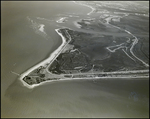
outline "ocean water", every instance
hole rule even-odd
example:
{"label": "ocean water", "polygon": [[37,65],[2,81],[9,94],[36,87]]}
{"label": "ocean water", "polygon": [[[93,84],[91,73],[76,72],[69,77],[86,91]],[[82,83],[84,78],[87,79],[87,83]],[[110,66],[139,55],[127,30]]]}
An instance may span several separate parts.
{"label": "ocean water", "polygon": [[43,37],[40,35],[35,33],[33,29],[30,27],[31,23],[27,20],[27,16],[28,17],[34,18],[39,17],[47,19],[55,20],[59,18],[58,15],[61,14],[66,14],[70,13],[75,14],[79,14],[81,13],[77,8],[81,9],[83,14],[87,13],[87,11],[90,11],[90,8],[80,6],[80,5],[75,4],[72,2],[56,2],[58,1],[52,2],[27,2],[21,1],[23,2],[2,2],[2,28],[1,26],[2,31],[1,46],[2,46],[1,51],[1,72],[2,76],[1,80],[3,85],[2,86],[2,95],[3,95],[6,89],[17,77],[17,75],[12,74],[11,71],[21,74],[22,73],[26,70],[38,63],[49,56],[49,54],[55,50],[61,43],[62,41],[59,35],[55,32],[55,28],[59,28],[60,27],[56,26],[55,21],[51,26],[51,21],[49,26],[46,26],[48,30],[49,36],[50,36],[48,40],[47,40]]}
{"label": "ocean water", "polygon": [[[149,117],[148,109],[149,111],[149,79],[99,79],[95,80],[89,79],[90,80],[56,81],[47,83],[36,88],[31,90],[26,88],[22,86],[21,82],[17,80],[18,76],[10,72],[15,72],[20,74],[31,67],[43,60],[61,44],[61,38],[54,30],[60,27],[55,21],[63,14],[73,14],[77,15],[80,14],[80,18],[85,17],[87,13],[91,11],[90,8],[81,6],[69,1],[65,2],[22,2],[4,2],[3,0],[1,7],[2,12],[1,31],[1,76],[1,111],[2,117]],[[31,27],[31,22],[28,21],[28,17],[33,20],[38,17],[43,18],[50,20],[45,27],[49,36],[47,40],[43,35],[36,33]],[[70,21],[66,26],[72,28],[76,29]],[[79,18],[73,17],[72,21]]]}
{"label": "ocean water", "polygon": [[31,90],[21,86],[19,82],[15,81],[6,91],[5,97],[6,97],[2,104],[2,116],[7,117],[148,117],[149,115],[149,91],[148,93],[149,87],[149,79],[101,79],[93,80],[91,79],[87,80],[83,80],[61,81],[56,81],[47,83],[36,88]]}

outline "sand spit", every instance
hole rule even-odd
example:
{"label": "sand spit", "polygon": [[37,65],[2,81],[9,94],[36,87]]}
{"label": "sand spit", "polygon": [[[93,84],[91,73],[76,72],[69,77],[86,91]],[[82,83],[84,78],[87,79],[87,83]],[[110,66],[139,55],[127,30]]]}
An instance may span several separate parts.
{"label": "sand spit", "polygon": [[55,22],[59,23],[64,23],[64,22],[67,17],[63,17],[61,18]]}
{"label": "sand spit", "polygon": [[89,13],[86,14],[89,15],[93,13],[96,9],[93,7],[92,6],[81,3],[76,3],[78,2],[73,1],[74,3],[88,7],[92,9]]}
{"label": "sand spit", "polygon": [[38,84],[32,85],[32,86],[27,84],[27,83],[23,81],[23,78],[29,74],[29,73],[38,68],[41,66],[45,66],[46,64],[50,64],[48,65],[52,64],[52,63],[59,54],[62,49],[62,47],[66,44],[66,40],[64,36],[63,38],[63,36],[59,31],[59,29],[55,29],[55,30],[62,38],[62,44],[51,54],[50,55],[48,58],[36,65],[26,71],[20,75],[19,79],[23,84],[25,86],[31,89],[31,88],[35,88],[34,87],[42,84]]}
{"label": "sand spit", "polygon": [[78,21],[75,21],[73,22],[74,24],[77,28],[81,28],[82,27],[79,23],[78,25]]}
{"label": "sand spit", "polygon": [[40,27],[39,30],[44,33],[46,33],[44,31],[44,27],[45,25],[44,24],[40,24],[39,27]]}

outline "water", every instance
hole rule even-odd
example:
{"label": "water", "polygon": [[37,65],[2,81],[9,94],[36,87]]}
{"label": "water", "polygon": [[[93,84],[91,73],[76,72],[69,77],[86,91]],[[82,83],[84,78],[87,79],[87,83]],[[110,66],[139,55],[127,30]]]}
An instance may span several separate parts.
{"label": "water", "polygon": [[137,79],[100,79],[94,80],[91,79],[87,80],[82,80],[66,81],[52,82],[38,87],[32,90],[25,88],[21,87],[18,82],[14,82],[14,84],[9,87],[6,92],[6,98],[2,105],[2,109],[3,115],[7,115],[7,117],[148,117],[149,103],[149,95],[148,91],[149,87],[149,81],[146,79],[139,80]]}
{"label": "water", "polygon": [[58,18],[59,17],[55,15],[61,14],[65,14],[69,12],[70,13],[77,13],[81,12],[76,9],[77,8],[82,9],[84,14],[85,13],[89,10],[90,12],[90,9],[85,7],[86,8],[82,8],[82,6],[74,4],[73,2],[60,2],[59,5],[57,1],[55,2],[2,2],[2,41],[1,39],[2,47],[1,61],[2,67],[1,65],[2,71],[2,84],[6,84],[2,86],[2,95],[3,95],[7,87],[15,80],[16,80],[16,76],[9,71],[13,71],[19,73],[19,74],[24,72],[24,71],[38,63],[44,59],[49,56],[50,53],[58,47],[61,43],[61,39],[60,36],[53,30],[56,28],[55,24],[48,27],[50,37],[47,41],[41,36],[36,34],[29,26],[30,25],[28,20],[27,19],[28,16],[33,17],[33,18],[38,17],[50,19],[54,19],[54,20]]}
{"label": "water", "polygon": [[[91,10],[90,8],[81,6],[69,1],[67,2],[26,2],[20,1],[22,2],[1,2],[2,4],[1,11],[2,9],[2,17],[1,26],[2,32],[1,43],[2,45],[1,52],[1,100],[2,107],[1,105],[2,112],[1,110],[2,117],[148,117],[149,103],[149,94],[148,90],[149,86],[149,79],[133,80],[117,80],[119,79],[111,80],[92,80],[70,81],[51,82],[44,85],[38,87],[32,90],[26,89],[28,88],[22,86],[21,82],[17,79],[17,75],[14,75],[11,71],[21,74],[26,70],[43,60],[61,44],[61,39],[58,34],[53,30],[60,27],[54,22],[48,22],[45,28],[47,32],[50,37],[47,39],[40,35],[35,33],[33,29],[30,27],[31,23],[27,20],[27,16],[34,20],[37,16],[38,17],[56,21],[58,19],[60,14],[80,14],[80,18],[85,17],[87,13]],[[76,29],[70,21],[67,27]],[[72,18],[72,20],[79,19],[77,18]]]}

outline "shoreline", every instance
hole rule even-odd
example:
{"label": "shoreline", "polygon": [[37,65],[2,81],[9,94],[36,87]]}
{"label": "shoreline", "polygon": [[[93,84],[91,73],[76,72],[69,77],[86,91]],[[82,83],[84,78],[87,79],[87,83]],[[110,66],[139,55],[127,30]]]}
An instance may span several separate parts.
{"label": "shoreline", "polygon": [[[19,79],[23,84],[23,86],[25,86],[30,89],[32,89],[37,86],[42,85],[48,82],[58,81],[63,80],[76,80],[76,79],[80,80],[93,79],[91,80],[98,79],[106,79],[119,78],[123,79],[121,78],[131,78],[129,79],[136,78],[149,78],[149,76],[110,76],[100,77],[94,76],[96,77],[92,76],[90,77],[68,78],[62,78],[54,80],[49,80],[42,82],[38,83],[40,84],[36,84],[30,85],[28,84],[22,79],[34,70],[40,67],[41,66],[45,66],[46,64],[46,69],[45,69],[47,73],[51,73],[52,72],[48,71],[48,68],[53,62],[62,51],[63,49],[64,51],[65,46],[68,45],[68,44],[71,39],[67,42],[66,43],[66,38],[62,35],[63,34],[58,31],[65,28],[58,28],[60,29],[55,29],[55,30],[59,36],[60,36],[62,40],[62,44],[55,50],[50,54],[50,56],[43,61],[42,61],[36,65],[26,71],[20,75]],[[124,73],[122,74],[131,73],[141,73],[148,72],[148,70],[134,70],[132,71],[128,71],[106,72],[98,72],[99,75],[100,74],[120,74]],[[90,73],[80,74],[83,75],[91,75],[98,74],[95,72],[96,73],[92,73],[88,72]],[[71,74],[74,75],[80,75],[78,74]],[[69,74],[64,74],[67,75]]]}
{"label": "shoreline", "polygon": [[62,34],[57,31],[60,29],[55,29],[55,30],[58,34],[59,35],[61,36],[62,40],[62,44],[53,52],[51,53],[49,57],[37,64],[26,71],[20,75],[18,79],[23,83],[23,85],[29,88],[34,88],[34,85],[32,85],[32,86],[27,84],[27,83],[23,81],[23,78],[33,71],[34,70],[41,66],[43,66],[47,64],[49,65],[47,66],[51,65],[51,64],[56,56],[56,55],[60,55],[58,53],[65,44],[66,42],[65,37],[62,36],[64,35],[61,35]]}
{"label": "shoreline", "polygon": [[73,1],[74,3],[80,5],[85,6],[92,9],[89,13],[86,14],[88,15],[92,14],[95,10],[96,9],[92,7],[92,6],[81,3],[76,3],[76,1]]}
{"label": "shoreline", "polygon": [[125,77],[119,76],[121,77],[95,77],[81,78],[64,78],[56,80],[49,80],[42,82],[38,84],[28,85],[29,84],[26,85],[28,89],[32,89],[41,85],[43,85],[47,83],[60,81],[64,81],[79,80],[98,80],[102,79],[103,81],[103,79],[108,80],[113,80],[111,79],[115,80],[119,79],[122,80],[127,79],[125,80],[130,80],[134,79],[141,80],[138,78],[143,78],[143,80],[147,80],[149,77],[150,76],[145,76],[131,77],[127,76],[129,77]]}

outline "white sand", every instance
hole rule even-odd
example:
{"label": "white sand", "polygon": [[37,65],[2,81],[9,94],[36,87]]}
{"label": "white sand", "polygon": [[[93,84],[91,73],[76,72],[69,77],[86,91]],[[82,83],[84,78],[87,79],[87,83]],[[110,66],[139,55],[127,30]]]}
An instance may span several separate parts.
{"label": "white sand", "polygon": [[64,21],[67,17],[63,17],[61,18],[55,22],[59,23],[63,23]]}
{"label": "white sand", "polygon": [[50,64],[48,65],[52,64],[52,63],[61,52],[59,51],[61,51],[63,46],[67,43],[66,42],[65,36],[64,38],[62,34],[57,31],[60,29],[55,29],[55,30],[62,38],[62,44],[51,54],[50,55],[48,58],[38,64],[27,70],[27,71],[20,75],[19,79],[23,84],[25,86],[31,89],[32,88],[34,88],[36,86],[41,85],[39,84],[30,85],[23,81],[23,78],[29,74],[31,72],[41,66],[43,66],[47,64]]}

